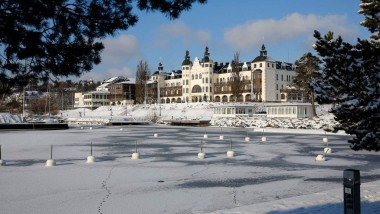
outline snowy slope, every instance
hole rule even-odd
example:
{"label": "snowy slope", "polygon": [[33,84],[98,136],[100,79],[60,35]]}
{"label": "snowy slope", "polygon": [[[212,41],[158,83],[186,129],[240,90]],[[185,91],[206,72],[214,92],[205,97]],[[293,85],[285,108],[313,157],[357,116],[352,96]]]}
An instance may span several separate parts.
{"label": "snowy slope", "polygon": [[[159,122],[163,120],[174,119],[196,119],[211,120],[211,126],[224,127],[228,127],[279,128],[302,129],[321,129],[333,126],[336,122],[328,111],[331,105],[322,105],[317,107],[317,113],[319,117],[311,119],[285,119],[267,118],[264,116],[258,116],[250,118],[217,118],[213,117],[213,106],[221,105],[218,103],[175,103],[173,104],[164,104],[116,106],[104,106],[94,110],[91,110],[83,108],[66,111],[62,111],[58,116],[62,116],[68,122],[72,124],[97,125],[102,125],[106,124],[111,120],[115,121],[119,120]],[[14,116],[7,114],[0,114],[0,122],[20,122],[19,116]],[[257,103],[259,109],[264,109],[265,104]]]}
{"label": "snowy slope", "polygon": [[20,115],[15,115],[8,113],[0,113],[0,123],[21,123],[22,121],[22,116]]}
{"label": "snowy slope", "polygon": [[[63,112],[63,116],[67,118],[69,122],[76,123],[81,123],[78,121],[87,121],[82,124],[91,124],[98,125],[107,123],[109,119],[116,120],[152,121],[154,122],[171,119],[196,119],[211,120],[211,126],[226,127],[260,127],[302,129],[321,129],[326,127],[330,127],[336,123],[334,120],[332,115],[328,113],[330,106],[328,105],[317,106],[317,113],[319,117],[311,119],[279,119],[267,118],[264,116],[260,116],[249,118],[217,118],[213,117],[213,106],[221,105],[218,103],[176,103],[174,104],[164,104],[160,105],[156,104],[148,105],[136,105],[124,107],[116,106],[108,107],[101,107],[93,111],[86,109],[77,109]],[[258,103],[260,109],[264,109],[264,104]],[[82,117],[79,117],[79,112],[81,112]]]}

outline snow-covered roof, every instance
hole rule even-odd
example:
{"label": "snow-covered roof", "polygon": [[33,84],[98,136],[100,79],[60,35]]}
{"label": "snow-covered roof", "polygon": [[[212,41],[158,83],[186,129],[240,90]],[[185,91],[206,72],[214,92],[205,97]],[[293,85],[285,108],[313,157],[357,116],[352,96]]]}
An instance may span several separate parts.
{"label": "snow-covered roof", "polygon": [[[267,103],[269,104],[265,104],[265,107],[269,107],[284,106],[311,106],[311,103],[269,103],[271,104]],[[317,104],[316,104],[314,105],[319,105]]]}
{"label": "snow-covered roof", "polygon": [[215,106],[210,107],[212,108],[228,107],[253,107],[258,106],[258,104],[252,103],[224,103],[226,104],[222,104]]}

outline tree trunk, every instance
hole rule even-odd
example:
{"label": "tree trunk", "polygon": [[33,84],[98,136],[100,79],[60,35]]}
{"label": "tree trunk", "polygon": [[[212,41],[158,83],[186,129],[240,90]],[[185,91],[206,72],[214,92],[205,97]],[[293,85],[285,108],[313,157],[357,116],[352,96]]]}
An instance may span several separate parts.
{"label": "tree trunk", "polygon": [[312,113],[313,117],[318,117],[316,113],[315,101],[314,96],[314,92],[312,91],[310,95],[311,99],[312,109]]}

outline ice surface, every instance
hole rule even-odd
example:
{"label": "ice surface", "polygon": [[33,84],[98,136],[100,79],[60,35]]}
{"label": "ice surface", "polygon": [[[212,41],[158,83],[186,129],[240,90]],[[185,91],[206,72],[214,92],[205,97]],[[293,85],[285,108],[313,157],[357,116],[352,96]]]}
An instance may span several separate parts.
{"label": "ice surface", "polygon": [[[122,131],[117,127],[92,126],[92,131],[86,126],[83,130],[79,127],[66,130],[46,131],[1,131],[2,158],[7,161],[7,166],[0,167],[0,213],[34,213],[38,214],[51,213],[150,213],[321,213],[343,213],[342,175],[344,169],[351,168],[360,169],[362,177],[362,213],[376,213],[380,208],[380,171],[378,164],[380,157],[378,153],[364,151],[356,152],[351,150],[346,142],[350,137],[343,134],[329,134],[329,146],[335,151],[327,157],[327,161],[319,162],[315,161],[316,156],[323,153],[325,145],[322,141],[324,134],[321,130],[264,129],[267,142],[261,143],[262,129],[244,128],[223,128],[224,140],[219,140],[221,128],[207,128],[208,139],[203,138],[205,128],[161,126],[125,126]],[[50,159],[50,144],[54,147],[53,157],[58,165],[51,167],[45,167],[46,160]],[[93,155],[97,158],[97,163],[87,164],[86,159],[90,152],[91,141],[93,145]],[[138,141],[139,160],[131,160],[131,156],[135,149],[135,140]],[[197,158],[200,148],[203,139],[203,151],[207,154],[205,159],[201,160]],[[230,148],[230,141],[236,157],[227,158],[226,153]],[[247,130],[251,141],[246,143]],[[154,138],[154,133],[160,137]]]}

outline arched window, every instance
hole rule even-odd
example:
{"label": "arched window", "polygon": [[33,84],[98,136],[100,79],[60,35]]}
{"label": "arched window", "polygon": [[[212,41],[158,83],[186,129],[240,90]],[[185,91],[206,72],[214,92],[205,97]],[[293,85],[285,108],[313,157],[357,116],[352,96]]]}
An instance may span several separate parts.
{"label": "arched window", "polygon": [[192,73],[192,78],[194,81],[194,75]]}
{"label": "arched window", "polygon": [[199,79],[203,78],[202,77],[202,74],[199,74]]}
{"label": "arched window", "polygon": [[198,75],[196,73],[195,78],[196,79],[198,79]]}
{"label": "arched window", "polygon": [[192,89],[192,93],[201,93],[202,92],[202,88],[198,85],[194,85]]}
{"label": "arched window", "polygon": [[206,83],[208,83],[208,77],[206,77]]}

